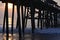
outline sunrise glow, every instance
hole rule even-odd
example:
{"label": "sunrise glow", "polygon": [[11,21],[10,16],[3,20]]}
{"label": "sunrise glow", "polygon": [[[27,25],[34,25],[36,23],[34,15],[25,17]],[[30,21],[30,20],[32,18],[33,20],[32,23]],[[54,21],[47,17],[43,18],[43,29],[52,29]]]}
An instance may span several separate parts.
{"label": "sunrise glow", "polygon": [[11,27],[12,21],[11,17],[10,19],[9,17],[8,20],[9,27]]}
{"label": "sunrise glow", "polygon": [[12,4],[10,3],[8,3],[8,8],[12,8]]}

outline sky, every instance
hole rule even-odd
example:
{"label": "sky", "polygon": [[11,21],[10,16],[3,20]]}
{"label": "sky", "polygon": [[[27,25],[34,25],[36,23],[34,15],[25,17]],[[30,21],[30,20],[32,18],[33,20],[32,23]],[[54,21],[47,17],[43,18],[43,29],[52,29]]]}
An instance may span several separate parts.
{"label": "sky", "polygon": [[53,0],[57,2],[60,7],[60,0]]}
{"label": "sky", "polygon": [[[4,8],[5,4],[0,2],[0,24],[3,24],[3,20],[4,14],[5,6]],[[9,5],[9,19],[12,19],[11,18],[12,9],[11,5],[13,4]],[[16,6],[14,11],[15,11],[14,15],[15,14],[14,20],[15,18],[14,22],[16,23],[16,14],[17,16],[16,11]],[[53,0],[55,1],[59,4],[57,5],[60,5],[60,0]],[[11,7],[11,8],[10,9],[10,7]],[[11,21],[12,20],[10,20],[10,21]]]}

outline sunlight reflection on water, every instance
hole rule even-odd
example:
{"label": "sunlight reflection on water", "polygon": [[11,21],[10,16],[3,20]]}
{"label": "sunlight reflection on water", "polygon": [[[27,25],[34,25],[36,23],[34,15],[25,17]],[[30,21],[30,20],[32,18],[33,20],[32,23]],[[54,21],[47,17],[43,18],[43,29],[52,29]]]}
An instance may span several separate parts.
{"label": "sunlight reflection on water", "polygon": [[[16,33],[15,35],[14,33],[12,37],[12,34],[9,34],[8,40],[13,40],[11,39],[16,40]],[[3,40],[6,40],[6,34],[3,35]],[[13,37],[14,36],[15,36],[15,38]]]}
{"label": "sunlight reflection on water", "polygon": [[[60,34],[49,34],[51,35],[47,34],[43,34],[39,35],[41,34],[35,34],[37,35],[33,36],[30,34],[25,34],[24,36],[24,40],[32,40],[32,38],[35,40],[60,40]],[[13,37],[10,33],[8,39],[9,40],[13,40],[11,39],[15,40],[19,40],[19,35],[17,34],[13,34]],[[0,36],[0,40],[6,40],[6,34],[3,35],[3,37],[1,33]]]}
{"label": "sunlight reflection on water", "polygon": [[[13,37],[12,34],[9,34],[8,40],[19,40],[19,35],[17,34],[13,34]],[[24,37],[25,39],[23,40],[31,40],[31,35],[26,34]],[[3,40],[6,40],[6,34],[3,35]],[[0,40],[2,40],[1,38]]]}
{"label": "sunlight reflection on water", "polygon": [[[12,40],[12,36],[13,35],[9,34],[8,40]],[[4,40],[6,40],[6,34],[4,34],[3,39]]]}

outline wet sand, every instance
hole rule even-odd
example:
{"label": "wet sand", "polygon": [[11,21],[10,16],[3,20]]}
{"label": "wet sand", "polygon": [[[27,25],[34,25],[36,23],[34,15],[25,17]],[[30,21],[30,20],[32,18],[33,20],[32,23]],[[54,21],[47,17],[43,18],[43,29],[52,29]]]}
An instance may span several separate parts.
{"label": "wet sand", "polygon": [[[33,40],[60,40],[60,34],[34,34],[33,36],[30,34],[25,34],[24,36],[24,40],[32,40],[33,37]],[[19,39],[18,34],[14,34],[13,39],[14,40],[18,40]],[[4,40],[3,39],[5,40],[3,36],[2,35],[1,33],[0,35],[0,40]],[[13,40],[11,38],[11,35],[9,39],[9,40]]]}

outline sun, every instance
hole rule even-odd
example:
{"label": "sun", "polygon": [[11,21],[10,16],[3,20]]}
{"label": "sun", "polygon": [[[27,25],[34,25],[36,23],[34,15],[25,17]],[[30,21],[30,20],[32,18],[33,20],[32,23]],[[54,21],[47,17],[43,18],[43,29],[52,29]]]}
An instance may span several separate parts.
{"label": "sun", "polygon": [[12,4],[10,3],[8,3],[8,8],[12,8]]}

